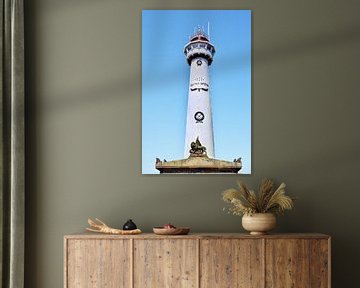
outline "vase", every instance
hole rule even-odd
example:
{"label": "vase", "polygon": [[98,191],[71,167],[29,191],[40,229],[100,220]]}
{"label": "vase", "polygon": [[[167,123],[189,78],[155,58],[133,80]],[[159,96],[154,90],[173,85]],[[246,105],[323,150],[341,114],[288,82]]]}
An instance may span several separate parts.
{"label": "vase", "polygon": [[137,229],[137,228],[136,224],[131,220],[133,219],[129,219],[123,226],[123,230],[133,230]]}
{"label": "vase", "polygon": [[262,235],[275,228],[276,224],[276,218],[274,214],[270,213],[254,213],[256,214],[248,215],[243,215],[242,220],[242,225],[245,230],[249,231],[251,235]]}

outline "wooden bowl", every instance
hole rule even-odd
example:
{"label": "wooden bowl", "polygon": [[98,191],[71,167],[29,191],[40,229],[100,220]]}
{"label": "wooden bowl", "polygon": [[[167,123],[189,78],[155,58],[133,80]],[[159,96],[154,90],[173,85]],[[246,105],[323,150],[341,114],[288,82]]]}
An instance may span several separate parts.
{"label": "wooden bowl", "polygon": [[158,235],[185,235],[189,233],[190,229],[189,227],[185,227],[169,228],[158,227],[154,227],[153,230],[154,233]]}

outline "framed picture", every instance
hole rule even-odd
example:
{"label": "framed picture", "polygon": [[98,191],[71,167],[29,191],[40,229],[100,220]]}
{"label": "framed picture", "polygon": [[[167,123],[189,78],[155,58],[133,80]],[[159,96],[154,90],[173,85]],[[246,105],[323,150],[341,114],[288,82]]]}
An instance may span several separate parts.
{"label": "framed picture", "polygon": [[212,173],[251,174],[251,10],[143,10],[142,15],[142,174],[167,174],[172,173],[193,174]]}

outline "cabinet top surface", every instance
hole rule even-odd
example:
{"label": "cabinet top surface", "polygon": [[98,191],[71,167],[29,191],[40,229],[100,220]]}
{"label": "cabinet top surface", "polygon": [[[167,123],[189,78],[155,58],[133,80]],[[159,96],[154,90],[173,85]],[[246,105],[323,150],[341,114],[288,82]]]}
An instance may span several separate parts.
{"label": "cabinet top surface", "polygon": [[190,233],[187,235],[157,235],[153,233],[144,233],[136,235],[113,235],[97,233],[89,233],[85,232],[83,233],[78,233],[66,235],[63,237],[66,239],[165,239],[163,238],[170,239],[172,238],[177,239],[218,239],[309,239],[307,238],[316,239],[328,239],[331,237],[328,235],[317,233],[298,233],[276,234],[257,235],[253,235],[242,233]]}

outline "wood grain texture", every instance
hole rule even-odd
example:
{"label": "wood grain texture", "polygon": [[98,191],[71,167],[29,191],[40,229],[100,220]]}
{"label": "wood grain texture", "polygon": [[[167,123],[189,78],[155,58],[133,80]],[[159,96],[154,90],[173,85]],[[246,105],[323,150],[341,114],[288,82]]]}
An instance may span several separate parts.
{"label": "wood grain texture", "polygon": [[263,247],[261,239],[203,239],[200,245],[200,287],[225,288],[259,288],[264,286],[263,272]]}
{"label": "wood grain texture", "polygon": [[315,239],[310,241],[310,288],[328,288],[328,282],[330,270],[329,248],[328,241],[323,239]]}
{"label": "wood grain texture", "polygon": [[174,288],[176,287],[197,288],[197,241],[192,239],[170,239],[134,240],[134,288],[155,288],[159,287]]}
{"label": "wood grain texture", "polygon": [[127,288],[131,287],[131,257],[130,240],[71,240],[67,239],[67,270],[65,282],[65,287],[68,288]]}
{"label": "wood grain texture", "polygon": [[296,288],[300,288],[309,287],[309,279],[310,281],[309,272],[310,267],[309,246],[309,240],[303,239],[286,239],[288,240],[280,239],[276,240],[272,239],[266,239],[266,256],[265,254],[266,261],[265,265],[266,269],[266,288],[285,288],[289,287]]}

